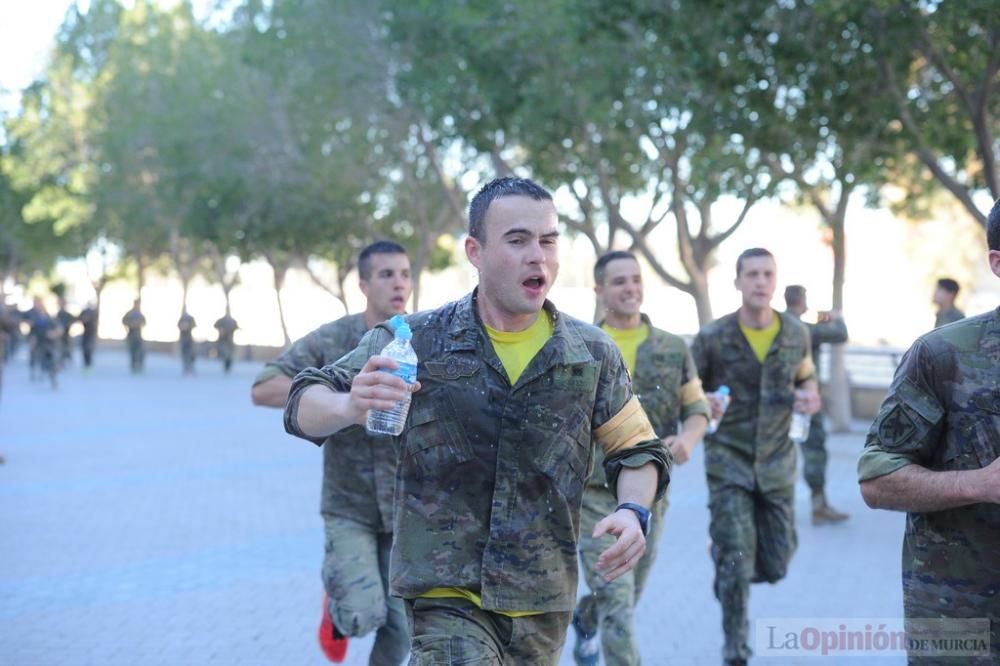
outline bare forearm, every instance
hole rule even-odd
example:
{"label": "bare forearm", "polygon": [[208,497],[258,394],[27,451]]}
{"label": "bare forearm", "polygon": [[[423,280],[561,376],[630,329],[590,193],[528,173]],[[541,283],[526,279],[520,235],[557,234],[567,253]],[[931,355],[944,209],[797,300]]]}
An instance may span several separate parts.
{"label": "bare forearm", "polygon": [[655,498],[659,475],[657,466],[653,463],[648,463],[637,468],[623,468],[620,472],[617,483],[617,498],[619,503],[632,502],[645,507],[651,507]]}
{"label": "bare forearm", "polygon": [[257,406],[265,406],[281,408],[285,406],[292,383],[292,379],[284,375],[276,375],[252,387],[251,396],[253,404]]}
{"label": "bare forearm", "polygon": [[913,463],[884,476],[860,482],[861,492],[869,507],[918,513],[946,510],[986,501],[979,493],[979,480],[983,470],[958,471],[933,471]]}
{"label": "bare forearm", "polygon": [[708,424],[708,417],[700,413],[690,415],[682,422],[680,435],[691,442],[696,442],[702,439]]}
{"label": "bare forearm", "polygon": [[295,414],[296,423],[303,434],[315,438],[326,437],[349,426],[364,423],[364,413],[358,414],[352,407],[349,393],[337,393],[322,385],[312,385],[301,394]]}

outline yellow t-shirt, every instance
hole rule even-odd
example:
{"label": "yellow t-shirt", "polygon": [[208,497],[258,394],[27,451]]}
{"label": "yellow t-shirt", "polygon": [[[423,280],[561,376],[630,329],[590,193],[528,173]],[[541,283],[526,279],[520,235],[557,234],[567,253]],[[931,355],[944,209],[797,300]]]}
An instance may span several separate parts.
{"label": "yellow t-shirt", "polygon": [[493,346],[507,373],[511,384],[515,384],[532,359],[542,348],[553,332],[553,326],[547,313],[543,310],[534,323],[524,330],[513,332],[499,331],[485,325],[485,327]]}
{"label": "yellow t-shirt", "polygon": [[[552,335],[553,325],[547,314],[543,311],[533,324],[526,329],[515,332],[498,331],[486,325],[486,329],[494,348],[506,371],[511,384],[515,384],[530,362]],[[467,589],[456,587],[441,587],[430,589],[419,596],[426,598],[463,598],[469,600],[478,607],[482,607],[481,596]],[[540,611],[495,611],[509,617],[521,617],[540,614]]]}
{"label": "yellow t-shirt", "polygon": [[780,317],[776,312],[772,319],[772,323],[763,329],[755,329],[747,327],[740,323],[740,329],[753,350],[759,361],[763,363],[771,346],[776,338],[780,330]]}
{"label": "yellow t-shirt", "polygon": [[649,326],[643,322],[640,327],[628,329],[621,329],[615,328],[607,324],[602,324],[601,329],[610,336],[619,349],[625,362],[626,366],[630,373],[633,373],[638,349],[641,344],[649,337]]}

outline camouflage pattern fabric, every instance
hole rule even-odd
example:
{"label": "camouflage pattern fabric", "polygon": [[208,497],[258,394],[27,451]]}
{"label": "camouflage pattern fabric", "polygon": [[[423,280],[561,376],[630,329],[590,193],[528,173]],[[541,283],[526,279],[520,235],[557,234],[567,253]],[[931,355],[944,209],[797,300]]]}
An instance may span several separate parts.
{"label": "camouflage pattern fabric", "polygon": [[218,332],[216,347],[219,357],[223,364],[225,370],[228,372],[233,361],[235,348],[234,337],[235,331],[239,328],[236,320],[229,315],[225,315],[216,321],[214,326]]}
{"label": "camouflage pattern fabric", "polygon": [[409,652],[410,643],[403,600],[386,595],[386,587],[392,538],[390,533],[375,531],[353,520],[327,515],[324,520],[326,553],[322,573],[324,586],[329,596],[329,611],[334,624],[343,635],[350,636],[363,636],[374,631],[376,636],[368,662],[375,666],[387,666],[404,663]]}
{"label": "camouflage pattern fabric", "polygon": [[725,639],[723,657],[729,659],[749,659],[747,605],[750,582],[775,582],[783,577],[797,543],[794,525],[795,448],[788,435],[796,385],[816,375],[803,375],[801,370],[811,359],[809,334],[805,326],[789,313],[776,313],[781,319],[780,330],[764,361],[760,363],[739,327],[738,313],[729,314],[702,328],[692,346],[692,354],[706,390],[715,390],[721,385],[729,385],[732,399],[716,433],[705,437],[705,464],[710,493],[710,531],[716,580],[715,589],[721,604]]}
{"label": "camouflage pattern fabric", "polygon": [[93,354],[96,344],[97,328],[97,314],[96,310],[90,307],[85,307],[77,318],[84,328],[80,338],[81,351],[83,356],[84,366],[89,368],[92,363]]}
{"label": "camouflage pattern fabric", "polygon": [[965,314],[953,305],[948,308],[936,314],[934,327],[936,328],[965,319]]}
{"label": "camouflage pattern fabric", "polygon": [[78,319],[66,309],[61,309],[56,313],[56,318],[61,328],[61,332],[59,338],[59,361],[61,364],[72,359],[71,337],[70,333],[72,324]]}
{"label": "camouflage pattern fabric", "polygon": [[[460,301],[409,317],[422,391],[414,394],[405,429],[399,440],[394,537],[391,565],[391,593],[410,599],[436,587],[458,587],[480,594],[484,610],[553,612],[571,610],[575,604],[580,508],[593,457],[594,430],[609,422],[632,398],[631,385],[620,354],[610,339],[597,328],[561,314],[548,301],[544,306],[553,323],[553,334],[512,387],[476,312],[473,293]],[[382,324],[368,333],[354,352],[322,370],[306,370],[295,378],[284,417],[287,432],[306,438],[294,418],[302,391],[317,383],[344,392],[369,357],[383,348],[392,336]],[[655,464],[659,470],[658,498],[669,480],[670,454],[658,439],[650,439],[608,455],[604,464],[613,494],[621,468]]]}
{"label": "camouflage pattern fabric", "polygon": [[[332,445],[323,447],[324,468],[321,512],[324,517],[338,516],[350,519],[380,533],[391,533],[396,462],[396,448],[393,438],[368,436],[363,427],[355,426],[335,434],[329,441]],[[355,349],[367,330],[364,314],[353,314],[323,325],[297,341],[275,360],[268,362],[254,380],[255,385],[279,374],[292,378],[306,368],[321,368],[334,362]]]}
{"label": "camouflage pattern fabric", "polygon": [[123,316],[122,323],[127,329],[126,341],[130,359],[130,367],[133,372],[138,372],[142,370],[144,366],[144,343],[141,331],[146,322],[145,318],[138,309],[133,308]]}
{"label": "camouflage pattern fabric", "polygon": [[[822,411],[812,415],[809,434],[806,440],[800,444],[803,457],[803,467],[804,477],[812,492],[820,492],[824,490],[828,460],[828,453],[825,445],[827,437],[824,416]],[[821,344],[838,344],[848,341],[848,330],[842,318],[834,318],[827,321],[812,323],[804,323],[809,332],[812,346],[812,358],[818,363]]]}
{"label": "camouflage pattern fabric", "polygon": [[183,313],[178,321],[180,354],[182,362],[182,367],[185,373],[193,372],[195,361],[195,347],[193,337],[193,329],[196,325],[194,317],[187,313]]}
{"label": "camouflage pattern fabric", "polygon": [[[330,437],[323,449],[323,474],[320,509],[327,537],[323,570],[323,582],[331,601],[331,615],[336,626],[346,635],[360,636],[378,628],[370,660],[372,664],[399,664],[409,651],[409,638],[405,630],[405,618],[401,599],[387,596],[389,557],[391,542],[396,460],[395,442],[392,438],[368,436],[363,427],[350,427]],[[364,314],[346,316],[321,326],[297,341],[277,358],[267,363],[254,380],[255,385],[281,375],[291,378],[306,368],[320,368],[333,363],[356,348],[367,330]]]}
{"label": "camouflage pattern fabric", "polygon": [[[606,666],[639,664],[639,655],[635,640],[633,615],[649,572],[655,560],[658,543],[663,531],[663,520],[668,504],[667,495],[654,504],[651,528],[646,544],[646,551],[634,570],[609,583],[604,581],[595,569],[598,556],[615,541],[609,535],[596,540],[589,537],[596,523],[616,509],[618,503],[607,487],[603,465],[598,464],[595,468],[584,496],[581,524],[580,556],[587,585],[591,592],[580,600],[576,609],[581,628],[589,634],[599,629]],[[638,347],[632,380],[633,388],[657,435],[661,438],[678,433],[678,424],[692,414],[703,414],[708,418],[710,411],[707,400],[699,388],[700,398],[686,405],[682,404],[682,387],[699,378],[692,358],[684,339],[652,326],[646,314],[641,319],[649,328],[649,337]],[[603,453],[597,451],[598,462],[603,460]]]}
{"label": "camouflage pattern fabric", "polygon": [[[887,475],[910,463],[936,471],[964,471],[984,468],[1000,456],[1000,308],[919,337],[903,358],[878,415],[869,432],[859,463],[859,481]],[[1000,505],[981,503],[950,510],[908,514],[903,545],[903,593],[906,618],[989,618],[992,624],[991,643],[993,657],[982,662],[993,664],[1000,655],[1000,524]]]}
{"label": "camouflage pattern fabric", "polygon": [[739,327],[738,313],[731,313],[705,326],[694,340],[691,351],[700,377],[707,391],[714,391],[721,385],[729,385],[731,392],[730,404],[715,434],[705,436],[706,472],[709,478],[718,478],[739,485],[749,491],[780,489],[795,484],[795,449],[788,436],[796,386],[809,377],[796,379],[800,366],[811,358],[808,329],[794,317],[786,313],[776,313],[781,319],[781,328],[763,363],[759,362]]}
{"label": "camouflage pattern fabric", "polygon": [[468,665],[485,666],[554,666],[558,663],[571,613],[567,612],[552,612],[524,617],[512,618],[479,609],[469,600],[457,598],[428,599],[418,598],[405,601],[408,624],[412,638],[410,666]]}

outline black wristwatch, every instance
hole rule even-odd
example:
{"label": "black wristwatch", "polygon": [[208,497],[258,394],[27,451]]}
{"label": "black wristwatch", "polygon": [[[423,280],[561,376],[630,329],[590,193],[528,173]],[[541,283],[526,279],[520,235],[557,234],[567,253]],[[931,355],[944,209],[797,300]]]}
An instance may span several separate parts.
{"label": "black wristwatch", "polygon": [[644,507],[638,504],[630,502],[626,502],[619,505],[615,510],[627,509],[633,511],[636,515],[640,523],[641,529],[644,536],[648,536],[650,530],[651,512]]}

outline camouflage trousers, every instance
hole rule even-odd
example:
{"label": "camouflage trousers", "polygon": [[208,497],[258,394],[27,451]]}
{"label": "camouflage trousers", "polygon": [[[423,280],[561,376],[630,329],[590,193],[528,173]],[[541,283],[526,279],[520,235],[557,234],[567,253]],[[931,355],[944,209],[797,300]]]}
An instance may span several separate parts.
{"label": "camouflage trousers", "polygon": [[558,662],[568,626],[572,617],[572,612],[552,612],[515,618],[480,609],[469,600],[462,598],[418,598],[405,600],[407,620],[412,638],[410,666],[468,665],[483,666],[555,666]]}
{"label": "camouflage trousers", "polygon": [[142,341],[128,340],[127,344],[130,360],[130,369],[132,373],[136,373],[141,372],[144,368],[144,362],[145,356],[144,345]]}
{"label": "camouflage trousers", "polygon": [[402,664],[409,650],[409,640],[402,600],[388,595],[388,568],[392,537],[391,533],[377,531],[355,521],[337,516],[325,515],[324,519],[326,538],[326,553],[322,570],[323,583],[330,600],[330,613],[334,624],[341,633],[347,636],[363,636],[375,630],[376,635],[369,661],[373,666]]}
{"label": "camouflage trousers", "polygon": [[180,352],[182,363],[182,369],[185,374],[189,374],[194,372],[195,358],[195,349],[193,341],[182,341],[180,345]]}
{"label": "camouflage trousers", "polygon": [[822,413],[816,413],[811,420],[809,434],[806,440],[800,444],[803,456],[803,471],[806,482],[813,493],[825,490],[825,479],[828,457],[826,446],[826,435],[824,419]]}
{"label": "camouflage trousers", "polygon": [[750,584],[758,582],[774,583],[785,576],[789,562],[797,546],[797,538],[794,522],[794,486],[770,492],[750,491],[717,478],[709,477],[710,532],[715,573],[714,592],[722,607],[722,621],[725,639],[723,655],[726,659],[748,659],[751,655],[749,644],[748,600]]}
{"label": "camouflage trousers", "polygon": [[596,569],[599,554],[614,543],[614,537],[606,535],[598,539],[590,538],[596,523],[614,511],[619,503],[608,489],[600,487],[588,487],[584,494],[581,517],[579,552],[585,581],[591,593],[578,600],[577,613],[579,628],[591,635],[599,630],[605,666],[631,666],[641,663],[634,632],[634,611],[656,556],[657,545],[663,529],[663,520],[668,502],[666,496],[654,505],[650,534],[647,538],[645,553],[634,569],[611,582],[606,582]]}

